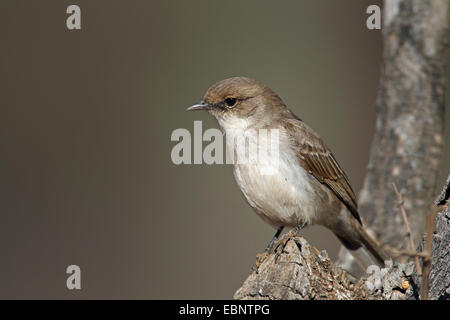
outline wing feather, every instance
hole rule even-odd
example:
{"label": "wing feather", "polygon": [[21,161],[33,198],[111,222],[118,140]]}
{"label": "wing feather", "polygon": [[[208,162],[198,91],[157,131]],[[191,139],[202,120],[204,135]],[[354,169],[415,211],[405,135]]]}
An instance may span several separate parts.
{"label": "wing feather", "polygon": [[285,119],[284,125],[291,136],[291,142],[296,151],[298,158],[302,163],[308,172],[314,176],[317,180],[331,189],[334,193],[344,204],[358,221],[361,222],[357,209],[356,197],[345,173],[341,168],[332,153],[318,134],[315,132],[302,121],[298,119]]}

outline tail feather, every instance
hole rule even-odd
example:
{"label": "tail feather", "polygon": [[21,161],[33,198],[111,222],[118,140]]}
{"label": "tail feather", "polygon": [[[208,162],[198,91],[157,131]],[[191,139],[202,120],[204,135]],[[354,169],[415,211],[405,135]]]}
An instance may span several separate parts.
{"label": "tail feather", "polygon": [[381,267],[384,266],[384,261],[390,257],[380,248],[376,242],[364,229],[360,223],[356,224],[356,223],[352,225],[356,227],[359,241],[355,241],[355,238],[344,237],[341,235],[336,234],[336,235],[344,246],[348,249],[360,266],[365,270],[369,265],[373,265],[375,264]]}
{"label": "tail feather", "polygon": [[370,253],[373,257],[377,261],[379,266],[384,266],[384,261],[389,259],[389,257],[368,233],[364,230],[362,226],[361,225],[360,232],[360,239],[364,246]]}

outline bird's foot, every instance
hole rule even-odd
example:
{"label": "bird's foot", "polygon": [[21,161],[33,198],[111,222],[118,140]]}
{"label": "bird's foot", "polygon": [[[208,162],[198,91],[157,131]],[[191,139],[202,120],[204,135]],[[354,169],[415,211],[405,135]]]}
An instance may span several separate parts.
{"label": "bird's foot", "polygon": [[256,255],[256,260],[255,264],[251,270],[257,270],[260,266],[269,256],[273,254],[278,255],[279,251],[278,250],[280,247],[283,248],[288,240],[297,236],[299,231],[301,231],[306,225],[306,221],[297,226],[293,228],[284,236],[280,240],[279,236],[284,228],[282,227],[279,228],[269,244],[264,251],[264,252]]}

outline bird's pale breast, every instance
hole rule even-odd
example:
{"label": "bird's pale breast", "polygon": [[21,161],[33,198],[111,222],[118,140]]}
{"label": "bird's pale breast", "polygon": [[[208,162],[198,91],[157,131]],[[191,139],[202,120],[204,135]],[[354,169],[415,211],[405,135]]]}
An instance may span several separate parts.
{"label": "bird's pale breast", "polygon": [[[258,150],[258,159],[252,163],[234,164],[234,174],[236,181],[248,202],[263,220],[275,227],[283,225],[294,227],[303,223],[313,224],[318,223],[321,217],[328,212],[334,198],[329,189],[323,186],[300,165],[295,154],[289,145],[280,143],[278,153],[270,152],[273,150],[259,150],[263,148],[270,148],[270,142],[261,140],[271,136],[258,134],[257,130],[250,134],[246,131],[246,147],[251,151]],[[226,134],[233,136],[226,139],[241,137],[244,133],[235,126],[234,130],[226,130]],[[280,137],[279,141],[288,141],[288,139],[283,139],[282,135],[285,135],[284,129],[280,128],[279,133]],[[234,148],[240,145],[236,138]]]}

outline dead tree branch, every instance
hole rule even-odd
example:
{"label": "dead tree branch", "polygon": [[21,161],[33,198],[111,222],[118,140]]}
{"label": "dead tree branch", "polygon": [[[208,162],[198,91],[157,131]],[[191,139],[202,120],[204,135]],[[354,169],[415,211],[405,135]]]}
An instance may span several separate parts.
{"label": "dead tree branch", "polygon": [[[432,239],[432,246],[431,255],[421,252],[424,263],[429,262],[429,267],[424,268],[424,274],[429,271],[429,277],[420,277],[417,273],[416,266],[413,261],[406,263],[390,263],[383,269],[373,266],[369,273],[354,284],[348,274],[330,261],[325,251],[320,251],[309,245],[306,240],[288,233],[281,238],[274,252],[263,256],[243,284],[234,295],[234,299],[269,299],[273,300],[286,299],[336,299],[343,300],[364,299],[387,300],[428,298],[433,299],[450,299],[450,275],[449,271],[450,261],[450,205],[440,206],[435,220],[435,231],[428,234],[424,239]],[[426,247],[430,248],[430,244],[422,243],[421,248]],[[427,227],[433,230],[433,222]],[[446,189],[450,191],[450,180]]]}
{"label": "dead tree branch", "polygon": [[[398,190],[394,182],[392,184],[398,200],[398,205],[399,205],[402,216],[407,232],[407,236],[409,240],[409,244],[411,252],[415,253],[415,247],[414,242],[412,236],[412,234],[406,214],[404,207],[404,202],[403,198],[401,194]],[[421,266],[420,268],[419,260],[417,255],[415,255],[416,270],[420,276],[422,273]]]}

